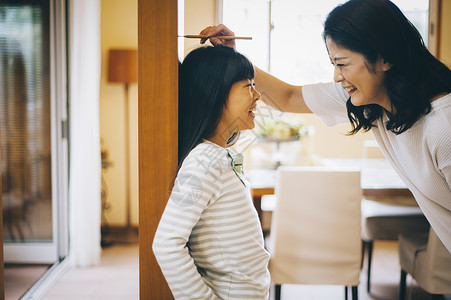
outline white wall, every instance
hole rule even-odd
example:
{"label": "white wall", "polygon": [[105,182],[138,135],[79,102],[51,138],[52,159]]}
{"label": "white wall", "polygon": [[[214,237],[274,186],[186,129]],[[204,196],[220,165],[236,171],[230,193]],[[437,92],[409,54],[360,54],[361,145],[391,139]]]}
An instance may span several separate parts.
{"label": "white wall", "polygon": [[[137,49],[138,45],[137,22],[138,5],[137,0],[101,0],[101,47],[102,63],[100,93],[100,131],[102,142],[102,150],[106,150],[109,155],[109,160],[113,165],[102,172],[108,189],[107,200],[112,208],[106,214],[109,224],[113,226],[124,226],[126,222],[126,200],[125,177],[124,130],[125,126],[124,119],[124,86],[116,83],[112,84],[107,82],[108,49],[115,48]],[[132,205],[131,216],[131,224],[138,225],[138,188],[137,125],[137,84],[132,84],[129,89],[130,115],[130,135],[131,201]]]}
{"label": "white wall", "polygon": [[[185,34],[199,34],[201,30],[208,26],[216,24],[215,16],[216,8],[216,0],[185,0]],[[194,49],[199,46],[199,39],[185,39],[185,55],[190,51]]]}

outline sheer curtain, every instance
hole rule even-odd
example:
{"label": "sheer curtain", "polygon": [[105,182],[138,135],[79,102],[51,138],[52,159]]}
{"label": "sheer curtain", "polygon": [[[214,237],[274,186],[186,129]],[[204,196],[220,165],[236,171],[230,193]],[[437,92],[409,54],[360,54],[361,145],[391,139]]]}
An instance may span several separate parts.
{"label": "sheer curtain", "polygon": [[70,253],[74,264],[78,266],[86,266],[99,264],[100,258],[100,227],[101,205],[100,194],[101,174],[99,112],[100,58],[100,0],[71,0],[69,11],[69,54],[70,106],[69,110],[70,128],[70,172],[69,176],[70,226]]}

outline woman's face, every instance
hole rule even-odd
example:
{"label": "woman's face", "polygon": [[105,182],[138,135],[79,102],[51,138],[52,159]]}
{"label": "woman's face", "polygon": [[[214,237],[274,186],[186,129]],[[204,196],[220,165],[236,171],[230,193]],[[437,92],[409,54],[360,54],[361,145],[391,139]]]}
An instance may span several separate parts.
{"label": "woman's face", "polygon": [[377,104],[385,108],[386,110],[391,111],[391,105],[384,86],[385,71],[389,70],[391,66],[380,57],[373,66],[374,70],[369,70],[365,57],[361,54],[344,48],[337,44],[329,37],[326,37],[326,44],[331,61],[335,68],[334,75],[334,81],[342,84],[351,97],[351,103],[356,106],[372,104]]}
{"label": "woman's face", "polygon": [[249,79],[237,82],[233,84],[229,93],[226,106],[224,108],[221,119],[218,125],[216,132],[224,135],[227,139],[235,132],[255,128],[254,120],[255,116],[254,112],[256,109],[256,103],[260,98],[260,93],[255,88],[254,80]]}

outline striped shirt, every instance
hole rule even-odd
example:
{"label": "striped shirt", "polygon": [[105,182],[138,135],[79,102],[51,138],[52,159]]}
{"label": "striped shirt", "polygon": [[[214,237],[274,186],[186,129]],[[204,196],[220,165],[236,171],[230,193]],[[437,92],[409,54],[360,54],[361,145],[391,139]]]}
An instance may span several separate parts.
{"label": "striped shirt", "polygon": [[[386,129],[385,124],[388,120],[386,114],[383,120],[378,120],[376,126],[371,130],[384,155],[412,193],[432,227],[447,249],[451,252],[451,93],[430,103],[432,107],[430,112],[417,121],[411,128],[398,135]],[[346,102],[350,95],[339,84],[330,83],[309,85],[303,87],[303,97],[310,110],[320,117],[326,125],[331,126],[340,123],[349,122],[346,109]]]}
{"label": "striped shirt", "polygon": [[267,299],[270,281],[268,268],[269,254],[264,248],[263,238],[259,220],[250,195],[249,185],[244,179],[245,186],[235,173],[231,165],[231,159],[226,149],[209,142],[204,142],[193,149],[185,159],[179,171],[170,197],[159,224],[153,243],[153,250],[175,299]]}

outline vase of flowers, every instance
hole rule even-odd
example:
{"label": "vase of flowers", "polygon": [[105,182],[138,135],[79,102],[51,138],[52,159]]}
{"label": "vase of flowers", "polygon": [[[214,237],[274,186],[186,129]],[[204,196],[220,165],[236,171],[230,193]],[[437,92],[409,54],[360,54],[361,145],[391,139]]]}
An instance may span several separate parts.
{"label": "vase of flowers", "polygon": [[297,140],[303,136],[307,135],[307,132],[303,122],[301,119],[281,119],[277,120],[270,120],[266,122],[257,131],[258,136],[264,140],[273,141],[290,141]]}

